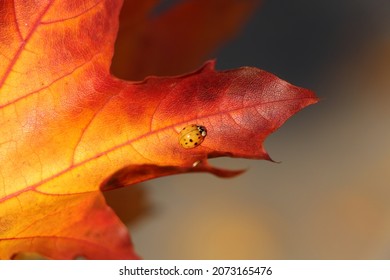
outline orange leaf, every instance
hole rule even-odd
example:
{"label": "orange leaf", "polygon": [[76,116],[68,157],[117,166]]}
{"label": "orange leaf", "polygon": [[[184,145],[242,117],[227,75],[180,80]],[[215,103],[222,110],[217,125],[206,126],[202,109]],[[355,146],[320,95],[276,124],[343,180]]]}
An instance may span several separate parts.
{"label": "orange leaf", "polygon": [[[262,144],[265,138],[279,127],[294,113],[317,100],[313,92],[293,86],[262,70],[247,68],[220,72],[214,71],[214,62],[208,62],[202,69],[186,75],[168,78],[150,77],[139,83],[123,81],[110,75],[109,70],[117,27],[120,1],[84,1],[82,5],[67,1],[41,1],[39,5],[17,0],[1,2],[0,11],[0,56],[0,163],[0,258],[10,258],[19,252],[36,252],[51,258],[73,258],[79,256],[90,258],[137,258],[124,226],[105,204],[99,191],[100,187],[105,190],[160,176],[178,173],[202,171],[228,177],[240,173],[210,167],[207,162],[209,157],[224,156],[270,159]],[[207,135],[201,145],[192,149],[185,149],[178,144],[179,131],[188,124],[198,124],[207,127]]]}
{"label": "orange leaf", "polygon": [[177,5],[155,16],[151,16],[151,11],[158,1],[154,0],[142,1],[125,1],[120,18],[120,24],[116,47],[116,53],[114,57],[112,69],[113,73],[124,79],[140,80],[149,75],[175,75],[188,72],[202,64],[204,60],[208,58],[209,54],[226,41],[232,38],[255,10],[261,0],[247,0],[243,1],[231,0],[192,0],[182,1]]}
{"label": "orange leaf", "polygon": [[107,206],[101,193],[95,192],[66,195],[50,195],[36,191],[19,194],[16,199],[9,199],[0,206],[7,211],[0,219],[2,228],[7,230],[7,237],[2,237],[1,244],[0,258],[7,258],[12,257],[18,252],[36,252],[42,255],[57,259],[74,259],[78,257],[83,257],[89,259],[133,259],[138,258],[132,250],[126,227],[122,224],[113,211]]}

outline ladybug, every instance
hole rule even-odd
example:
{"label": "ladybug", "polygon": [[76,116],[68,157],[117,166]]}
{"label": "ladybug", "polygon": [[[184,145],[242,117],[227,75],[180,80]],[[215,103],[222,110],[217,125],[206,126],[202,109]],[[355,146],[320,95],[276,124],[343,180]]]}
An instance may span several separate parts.
{"label": "ladybug", "polygon": [[187,149],[194,148],[200,145],[204,140],[207,134],[207,129],[203,126],[198,125],[194,124],[192,124],[187,126],[182,129],[179,135],[179,143],[182,147]]}

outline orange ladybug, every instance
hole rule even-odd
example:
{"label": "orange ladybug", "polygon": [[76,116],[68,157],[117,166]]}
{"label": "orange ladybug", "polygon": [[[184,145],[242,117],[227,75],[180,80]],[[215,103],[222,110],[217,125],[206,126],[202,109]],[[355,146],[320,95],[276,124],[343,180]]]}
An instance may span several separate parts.
{"label": "orange ladybug", "polygon": [[203,126],[198,125],[194,124],[192,124],[187,126],[182,129],[179,135],[179,143],[182,147],[187,149],[194,148],[200,145],[204,140],[207,134],[207,129]]}

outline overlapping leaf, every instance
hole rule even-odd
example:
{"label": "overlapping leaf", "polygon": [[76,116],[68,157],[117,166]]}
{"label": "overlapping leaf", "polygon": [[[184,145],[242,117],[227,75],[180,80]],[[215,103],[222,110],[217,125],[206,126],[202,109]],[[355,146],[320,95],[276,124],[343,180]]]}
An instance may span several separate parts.
{"label": "overlapping leaf", "polygon": [[[37,252],[52,258],[73,258],[79,256],[90,258],[137,258],[124,226],[105,204],[98,188],[109,189],[160,176],[184,172],[207,171],[222,176],[233,176],[234,172],[215,169],[208,165],[207,158],[221,156],[270,159],[263,147],[263,140],[286,121],[292,114],[317,100],[312,92],[293,86],[262,70],[250,68],[219,72],[214,70],[214,62],[209,62],[195,73],[169,78],[150,77],[141,82],[126,82],[110,75],[109,70],[118,23],[120,1],[52,1],[15,1],[1,1],[0,12],[0,153],[0,258],[9,258],[19,252]],[[192,123],[204,125],[209,133],[200,147],[184,150],[178,143],[178,132],[185,126]]]}
{"label": "overlapping leaf", "polygon": [[261,2],[260,0],[246,0],[242,1],[232,0],[191,0],[181,1],[170,9],[157,15],[150,14],[158,1],[154,0],[146,0],[142,1],[125,1],[123,7],[120,18],[120,24],[112,70],[123,78],[134,80],[140,80],[149,75],[176,75],[192,71],[200,66],[216,48],[236,34],[239,29]]}

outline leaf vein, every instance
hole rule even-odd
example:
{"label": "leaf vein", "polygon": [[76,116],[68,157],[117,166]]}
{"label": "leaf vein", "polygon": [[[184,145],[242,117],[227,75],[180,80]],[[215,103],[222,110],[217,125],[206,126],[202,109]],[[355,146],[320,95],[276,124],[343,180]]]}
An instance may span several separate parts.
{"label": "leaf vein", "polygon": [[58,23],[70,20],[75,19],[82,16],[92,10],[96,7],[105,0],[100,0],[98,1],[90,7],[73,16],[67,18],[57,19],[59,20],[46,21],[42,21],[41,24],[44,25]]}
{"label": "leaf vein", "polygon": [[[38,187],[41,186],[76,168],[110,153],[119,149],[127,145],[129,145],[154,133],[160,132],[188,122],[188,120],[178,123],[177,123],[160,128],[154,131],[149,132],[130,140],[99,153],[76,164],[71,165],[55,174],[33,185],[29,186],[14,193],[6,196],[0,199],[0,203],[12,197],[20,194],[29,190],[34,190]],[[260,104],[253,104],[245,107],[238,108],[233,110],[227,110],[218,112],[218,113],[202,116],[202,118],[208,118],[219,115],[254,107]],[[274,103],[279,102],[283,102],[295,100],[311,99],[311,97],[304,97],[300,98],[292,98],[276,100],[266,102],[262,102],[261,105]]]}
{"label": "leaf vein", "polygon": [[37,21],[34,24],[31,30],[27,35],[25,39],[21,43],[19,47],[14,56],[10,62],[3,76],[0,80],[0,88],[1,88],[11,72],[12,68],[15,64],[20,56],[24,48],[24,47],[31,38],[34,32],[35,32],[39,25],[40,20],[42,19],[49,9],[54,2],[54,0],[50,0],[52,1],[46,6],[38,17]]}
{"label": "leaf vein", "polygon": [[0,105],[0,110],[8,106],[12,105],[41,91],[49,88],[56,83],[69,76],[76,72],[76,71],[94,60],[94,58],[100,54],[101,53],[97,53],[90,59],[77,66],[69,72],[68,72],[61,76],[53,80],[48,84],[38,89],[28,93],[22,96],[7,103]]}

